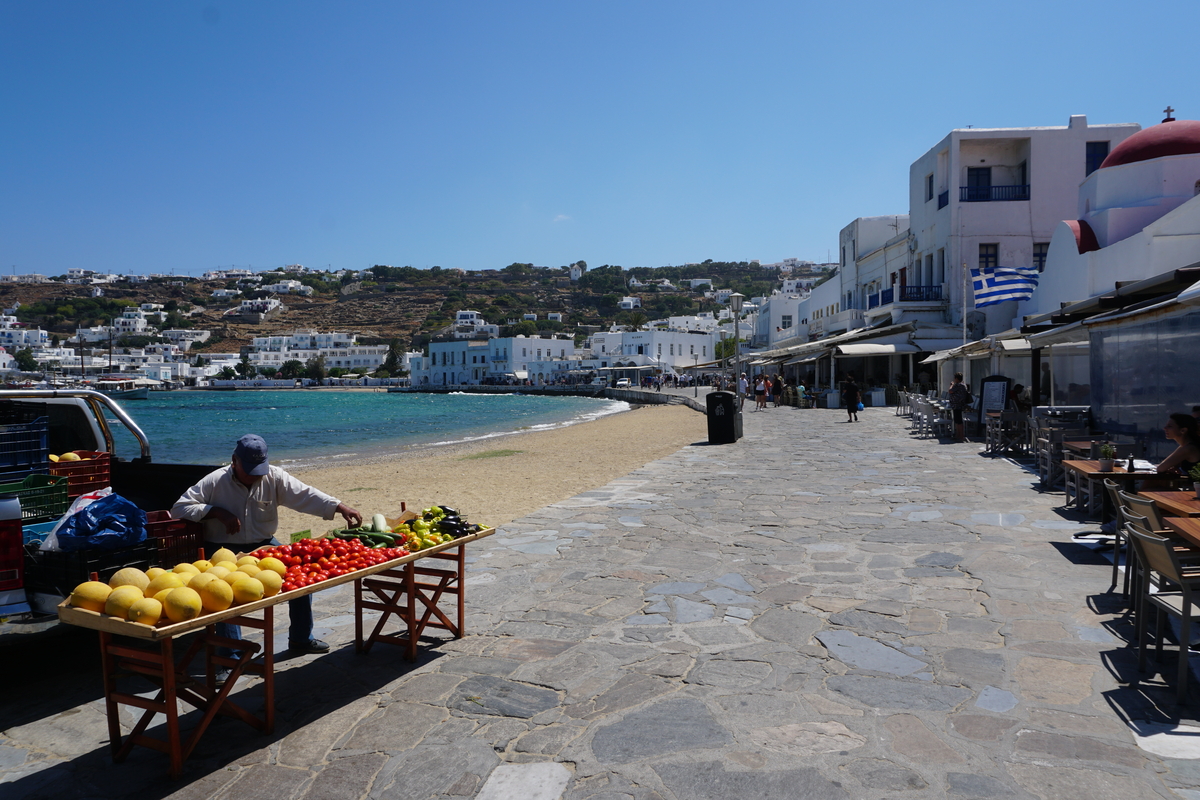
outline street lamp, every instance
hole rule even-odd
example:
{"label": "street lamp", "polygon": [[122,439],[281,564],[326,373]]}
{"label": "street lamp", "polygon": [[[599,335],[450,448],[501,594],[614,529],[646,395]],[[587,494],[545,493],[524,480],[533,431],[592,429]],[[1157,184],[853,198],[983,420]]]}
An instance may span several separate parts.
{"label": "street lamp", "polygon": [[694,367],[692,375],[692,379],[694,387],[694,397],[698,399],[698,383],[696,375],[696,371],[698,364],[698,355],[693,353]]}
{"label": "street lamp", "polygon": [[734,377],[738,399],[738,410],[740,411],[744,402],[744,396],[741,385],[741,371],[740,320],[740,313],[746,296],[739,293],[734,293],[729,296],[729,304],[733,314],[735,346],[735,366]]}

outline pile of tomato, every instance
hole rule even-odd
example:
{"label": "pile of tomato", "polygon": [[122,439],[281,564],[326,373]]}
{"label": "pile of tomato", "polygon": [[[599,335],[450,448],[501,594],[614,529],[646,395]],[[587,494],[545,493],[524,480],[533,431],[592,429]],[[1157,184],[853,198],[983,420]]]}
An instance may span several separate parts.
{"label": "pile of tomato", "polygon": [[303,539],[292,544],[258,549],[253,555],[261,558],[272,556],[280,560],[287,568],[281,588],[284,592],[304,587],[365,568],[408,555],[408,551],[403,548],[370,548],[357,539],[346,540],[334,539]]}

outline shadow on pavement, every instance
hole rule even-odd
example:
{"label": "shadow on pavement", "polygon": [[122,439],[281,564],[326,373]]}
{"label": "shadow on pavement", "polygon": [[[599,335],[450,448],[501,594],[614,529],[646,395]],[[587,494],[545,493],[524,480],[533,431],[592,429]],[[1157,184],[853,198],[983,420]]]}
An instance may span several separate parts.
{"label": "shadow on pavement", "polygon": [[[205,778],[285,738],[308,725],[443,657],[436,647],[449,640],[423,639],[416,661],[404,662],[399,648],[377,644],[368,655],[357,654],[352,643],[306,663],[287,665],[291,659],[280,659],[275,677],[276,711],[274,734],[266,735],[235,719],[217,716],[183,765],[183,778],[173,781],[168,778],[168,755],[137,745],[122,763],[113,763],[107,740],[96,749],[4,785],[4,800],[88,797],[121,798],[135,795],[146,800],[158,800],[197,784],[189,794],[206,798],[212,793],[202,786]],[[39,706],[26,721],[42,719],[56,707],[68,711],[93,700],[102,707],[103,696],[98,654],[92,641],[83,649],[95,663],[95,672],[80,672],[48,676],[42,691],[52,684],[63,697]],[[260,714],[263,707],[263,682],[256,678],[243,688],[235,688],[230,698],[253,713]],[[185,704],[179,720],[184,744],[203,714]],[[122,706],[122,733],[128,732],[140,710]],[[160,714],[146,733],[165,740]],[[75,686],[89,695],[81,697]],[[58,684],[65,679],[74,686]]]}

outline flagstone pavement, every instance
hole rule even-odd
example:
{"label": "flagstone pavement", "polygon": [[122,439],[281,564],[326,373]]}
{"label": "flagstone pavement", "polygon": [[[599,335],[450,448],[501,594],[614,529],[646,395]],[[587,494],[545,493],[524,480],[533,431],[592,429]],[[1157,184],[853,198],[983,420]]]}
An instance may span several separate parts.
{"label": "flagstone pavement", "polygon": [[[583,800],[749,798],[1185,798],[1200,800],[1200,692],[1177,708],[1172,681],[1136,671],[1125,604],[1109,590],[1110,562],[1072,534],[1096,529],[1060,509],[1062,494],[1038,492],[1035,477],[1019,463],[981,455],[980,446],[915,438],[891,409],[867,409],[858,424],[845,423],[842,411],[784,408],[744,414],[745,437],[734,445],[709,446],[701,423],[696,443],[602,487],[532,513],[469,549],[467,638],[431,640],[414,665],[385,643],[355,656],[348,587],[317,594],[318,634],[335,645],[331,655],[285,660],[278,675],[277,733],[266,738],[235,721],[216,722],[176,783],[166,780],[164,756],[141,749],[120,765],[109,762],[98,676],[92,671],[42,679],[59,690],[1,702],[0,751],[0,796],[18,797],[339,798],[457,797]],[[1161,671],[1174,676],[1174,650],[1168,649]],[[259,685],[240,695],[252,702]]]}

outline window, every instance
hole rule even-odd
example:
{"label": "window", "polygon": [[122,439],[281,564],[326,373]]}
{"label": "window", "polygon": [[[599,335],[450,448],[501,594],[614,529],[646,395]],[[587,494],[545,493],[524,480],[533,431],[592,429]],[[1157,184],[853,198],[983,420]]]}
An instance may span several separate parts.
{"label": "window", "polygon": [[1110,142],[1106,141],[1086,142],[1086,154],[1085,175],[1089,175],[1098,169],[1109,154]]}
{"label": "window", "polygon": [[995,269],[998,265],[998,244],[979,244],[978,267],[981,269]]}
{"label": "window", "polygon": [[1033,263],[1039,272],[1044,271],[1048,252],[1049,242],[1040,242],[1033,245]]}
{"label": "window", "polygon": [[694,345],[690,345],[689,348],[689,353],[690,355],[694,355]]}
{"label": "window", "polygon": [[669,349],[669,353],[672,357],[673,356],[675,355],[674,348],[674,344],[671,344]]}
{"label": "window", "polygon": [[932,200],[934,196],[934,177],[932,173],[927,175],[925,181],[925,201],[927,202]]}
{"label": "window", "polygon": [[781,320],[781,327],[786,330],[792,327],[793,321],[793,315],[782,315]]}
{"label": "window", "polygon": [[989,201],[991,197],[991,167],[968,167],[967,172],[967,188],[965,200],[970,201]]}
{"label": "window", "polygon": [[707,355],[707,350],[706,345],[702,345],[702,357],[706,357]]}

